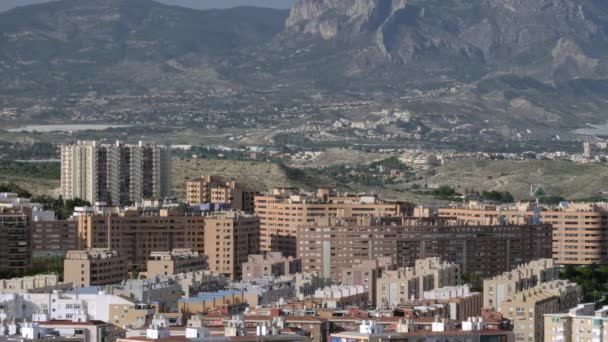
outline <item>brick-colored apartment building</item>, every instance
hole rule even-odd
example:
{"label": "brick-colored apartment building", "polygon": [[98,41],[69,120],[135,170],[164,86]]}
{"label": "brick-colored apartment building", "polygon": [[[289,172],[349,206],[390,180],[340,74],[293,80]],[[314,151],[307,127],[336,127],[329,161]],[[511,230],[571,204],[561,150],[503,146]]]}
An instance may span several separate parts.
{"label": "brick-colored apartment building", "polygon": [[279,276],[293,274],[297,273],[301,271],[301,261],[293,257],[285,257],[279,252],[264,252],[266,253],[249,255],[247,261],[243,265],[243,280],[250,280],[273,276],[277,277]]}
{"label": "brick-colored apartment building", "polygon": [[259,254],[260,232],[260,228],[259,219],[251,215],[243,214],[236,212],[230,212],[205,217],[205,225],[204,252],[210,258],[208,259],[210,270],[223,274],[232,279],[240,278],[242,272],[242,264],[247,262],[249,254]]}
{"label": "brick-colored apartment building", "polygon": [[129,270],[136,271],[145,271],[148,259],[151,253],[157,251],[167,251],[177,248],[187,248],[202,253],[204,252],[204,226],[205,218],[201,215],[186,215],[165,209],[153,212],[143,212],[139,210],[125,210],[115,214],[86,214],[78,217],[78,249],[103,248],[115,250],[128,257]]}
{"label": "brick-colored apartment building", "polygon": [[261,251],[281,251],[287,256],[296,256],[296,236],[298,227],[314,223],[316,219],[326,217],[393,216],[404,216],[408,214],[412,207],[409,203],[384,201],[372,196],[338,195],[331,189],[320,189],[314,194],[301,193],[299,190],[291,188],[276,188],[270,194],[255,196],[255,213],[260,217],[261,225]]}
{"label": "brick-colored apartment building", "polygon": [[250,213],[254,211],[254,200],[258,192],[253,190],[249,190],[242,185],[234,181],[226,181],[222,176],[203,176],[203,177],[187,182],[186,189],[186,196],[188,204],[218,203],[230,204],[233,209],[244,211]]}
{"label": "brick-colored apartment building", "polygon": [[502,206],[486,205],[472,202],[467,205],[456,205],[449,208],[443,208],[438,210],[440,217],[452,217],[469,224],[493,225],[505,223],[521,224],[531,222],[535,220],[553,226],[553,249],[552,256],[558,264],[585,265],[594,264],[608,264],[608,242],[603,232],[608,229],[608,203],[569,203],[551,208],[535,207],[535,205],[527,203],[516,205]]}
{"label": "brick-colored apartment building", "polygon": [[67,251],[77,249],[78,233],[76,220],[54,220],[52,221],[39,221],[31,222],[31,240],[33,257],[38,257],[61,256],[65,255]]}
{"label": "brick-colored apartment building", "polygon": [[447,220],[417,220],[398,217],[359,217],[357,218],[326,218],[318,219],[317,223],[299,227],[297,231],[298,258],[302,260],[303,271],[310,272],[315,271],[340,283],[341,270],[360,260],[391,257],[399,267],[414,266],[416,260],[431,257],[438,257],[461,265],[463,273],[475,273],[487,276],[498,274],[509,270],[518,265],[537,259],[551,257],[551,225],[504,225],[470,226]]}
{"label": "brick-colored apartment building", "polygon": [[19,273],[24,271],[31,266],[31,233],[30,229],[31,211],[29,208],[4,208],[0,207],[0,269],[12,271]]}
{"label": "brick-colored apartment building", "polygon": [[112,214],[87,214],[78,217],[78,249],[105,248],[116,250],[128,257],[129,269],[133,271],[146,271],[148,259],[152,252],[179,249],[187,249],[207,255],[210,269],[227,275],[232,278],[240,277],[242,263],[247,261],[247,255],[259,253],[259,219],[251,215],[233,211],[203,214],[196,212],[164,209],[153,211],[145,211],[132,209]]}

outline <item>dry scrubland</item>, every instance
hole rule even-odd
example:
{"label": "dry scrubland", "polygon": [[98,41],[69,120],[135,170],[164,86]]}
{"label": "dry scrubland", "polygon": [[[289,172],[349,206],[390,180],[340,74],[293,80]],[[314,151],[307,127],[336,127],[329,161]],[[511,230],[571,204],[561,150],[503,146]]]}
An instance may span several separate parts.
{"label": "dry scrubland", "polygon": [[428,176],[428,183],[438,185],[449,185],[461,190],[468,188],[473,188],[479,190],[491,190],[508,191],[512,193],[516,199],[529,199],[530,184],[543,184],[549,195],[557,195],[572,199],[580,199],[594,196],[599,191],[608,190],[608,167],[604,164],[578,164],[568,161],[463,161],[449,164],[438,168],[435,175]]}
{"label": "dry scrubland", "polygon": [[[550,195],[557,195],[572,199],[578,199],[592,197],[599,191],[608,191],[608,167],[604,164],[577,164],[566,161],[466,161],[451,163],[425,174],[425,181],[431,185],[449,185],[461,191],[465,189],[510,191],[517,199],[528,199],[528,195],[530,184],[543,184]],[[224,175],[227,179],[238,181],[250,187],[262,190],[268,190],[275,186],[289,186],[313,189],[319,186],[336,186],[336,181],[323,177],[312,177],[310,171],[264,162],[218,160],[180,159],[173,162],[172,174],[174,191],[176,196],[184,195],[186,181],[205,175]],[[59,195],[59,180],[25,177],[0,173],[0,184],[13,182],[36,195],[48,194],[55,196]],[[417,201],[423,203],[433,200],[412,193],[395,191],[389,189],[366,187],[355,184],[338,184],[338,187],[352,191],[374,193],[389,198]]]}

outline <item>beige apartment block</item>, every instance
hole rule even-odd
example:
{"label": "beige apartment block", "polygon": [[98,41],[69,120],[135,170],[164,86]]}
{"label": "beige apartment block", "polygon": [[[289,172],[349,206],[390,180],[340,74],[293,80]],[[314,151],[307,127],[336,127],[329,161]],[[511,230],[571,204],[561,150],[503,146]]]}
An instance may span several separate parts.
{"label": "beige apartment block", "polygon": [[233,181],[226,181],[222,176],[203,176],[203,177],[187,182],[186,189],[187,202],[190,204],[219,203],[230,204],[233,209],[248,212],[250,213],[254,211],[254,201],[255,197],[258,193],[257,191],[249,190],[240,184]]}
{"label": "beige apartment block", "polygon": [[536,286],[542,283],[559,279],[559,266],[555,265],[552,259],[540,259],[518,266],[512,270],[491,278],[486,278],[483,282],[484,308],[488,308],[497,309],[502,303],[502,302],[516,293]]}
{"label": "beige apartment block", "polygon": [[580,298],[580,288],[574,284],[566,281],[556,280],[516,293],[505,300],[498,308],[498,312],[511,321],[516,341],[545,341],[544,315],[565,312],[579,304]]}
{"label": "beige apartment block", "polygon": [[544,225],[468,226],[455,221],[440,219],[417,219],[398,217],[365,217],[351,218],[321,218],[315,223],[297,227],[297,257],[302,260],[303,271],[316,272],[339,283],[342,270],[364,260],[387,257],[392,259],[396,265],[413,267],[416,260],[431,257],[439,257],[444,260],[461,265],[463,273],[473,273],[485,276],[492,276],[510,270],[518,265],[537,259],[551,257],[551,226]]}
{"label": "beige apartment block", "polygon": [[412,299],[422,299],[424,292],[443,287],[459,285],[460,281],[460,266],[453,263],[443,262],[438,258],[427,258],[417,260],[414,267],[405,267],[382,272],[382,276],[377,279],[377,297],[376,302],[378,307],[388,309],[393,308]]}
{"label": "beige apartment block", "polygon": [[553,245],[552,258],[559,264],[583,265],[596,264],[608,264],[608,254],[604,253],[608,246],[608,240],[603,238],[602,231],[608,230],[608,203],[569,203],[554,207],[543,207],[535,208],[535,204],[527,203],[502,206],[486,205],[473,202],[466,205],[455,205],[449,208],[439,208],[439,216],[456,218],[464,223],[485,225],[489,224],[498,225],[507,223],[512,224],[519,224],[533,221],[536,214],[539,221],[553,226]]}
{"label": "beige apartment block", "polygon": [[144,199],[169,197],[171,193],[171,151],[169,147],[140,142],[136,144],[126,144],[119,142],[112,144],[101,144],[94,141],[78,141],[77,143],[61,145],[61,193],[64,199],[81,198],[92,203],[100,201],[116,204],[133,201],[137,202]]}
{"label": "beige apartment block", "polygon": [[394,265],[392,258],[388,257],[379,257],[381,258],[366,260],[358,260],[354,262],[351,267],[346,267],[341,270],[340,278],[338,282],[340,284],[356,286],[363,286],[369,294],[369,301],[374,307],[376,304],[376,282],[383,270],[391,269]]}
{"label": "beige apartment block", "polygon": [[451,286],[438,288],[424,292],[423,297],[426,300],[434,300],[439,304],[446,304],[449,308],[449,319],[457,321],[465,321],[472,317],[478,317],[481,313],[483,298],[481,293],[471,291],[469,285],[462,285],[458,286]]}
{"label": "beige apartment block", "polygon": [[276,188],[270,194],[255,196],[255,212],[261,219],[261,251],[279,251],[288,256],[296,256],[296,236],[298,227],[314,223],[318,218],[374,216],[378,217],[385,216],[408,216],[412,206],[406,203],[383,201],[374,196],[338,195],[334,190],[326,189],[319,189],[315,194],[302,193],[297,190],[289,188]]}
{"label": "beige apartment block", "polygon": [[162,251],[152,252],[147,263],[146,277],[151,278],[160,275],[171,275],[199,271],[208,269],[207,256],[198,252],[187,249],[174,249],[171,251]]}
{"label": "beige apartment block", "polygon": [[301,261],[290,256],[286,257],[280,252],[266,252],[262,254],[250,255],[249,254],[247,262],[243,263],[242,269],[243,271],[243,280],[250,280],[273,276],[278,277],[278,276],[294,274],[301,271]]}
{"label": "beige apartment block", "polygon": [[110,323],[111,323],[118,327],[127,327],[130,329],[137,329],[146,326],[151,320],[156,313],[156,308],[147,304],[130,303],[128,304],[109,305],[109,311]]}
{"label": "beige apartment block", "polygon": [[4,279],[0,280],[0,292],[13,293],[22,293],[33,292],[33,290],[55,289],[61,284],[57,275],[53,274],[46,275],[39,275],[8,279]]}
{"label": "beige apartment block", "polygon": [[116,251],[105,249],[88,249],[84,250],[68,251],[64,261],[64,281],[71,283],[77,287],[101,286],[118,283],[128,278],[128,274],[127,257]]}
{"label": "beige apartment block", "polygon": [[576,341],[601,342],[608,341],[608,306],[605,306],[597,311],[594,303],[578,305],[567,313],[551,314],[544,315],[544,329],[545,341],[552,342],[572,342]]}

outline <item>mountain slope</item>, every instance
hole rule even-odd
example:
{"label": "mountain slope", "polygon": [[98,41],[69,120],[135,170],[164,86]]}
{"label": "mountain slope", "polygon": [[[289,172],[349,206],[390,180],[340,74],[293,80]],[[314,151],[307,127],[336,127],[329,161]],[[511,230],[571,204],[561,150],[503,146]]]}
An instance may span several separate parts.
{"label": "mountain slope", "polygon": [[[103,82],[111,82],[110,86],[127,89],[133,85],[133,75],[123,75],[115,70],[115,66],[121,66],[134,73],[146,74],[159,81],[172,77],[171,71],[201,67],[207,60],[223,55],[236,48],[241,49],[264,42],[281,30],[285,11],[254,8],[238,8],[226,10],[200,11],[163,5],[147,0],[65,0],[19,8],[0,14],[0,85],[8,91],[18,92],[29,91],[40,93],[47,91],[83,90],[92,84],[104,88],[110,88]],[[143,90],[150,84],[135,84]],[[101,83],[95,80],[101,76]]]}
{"label": "mountain slope", "polygon": [[461,115],[465,123],[489,121],[485,128],[501,129],[512,127],[524,127],[534,124],[555,128],[573,127],[588,122],[601,122],[607,119],[604,110],[608,88],[608,2],[596,0],[359,0],[297,0],[293,6],[284,31],[275,40],[275,47],[282,47],[289,56],[300,51],[292,61],[301,67],[293,70],[287,63],[286,72],[297,70],[291,78],[306,74],[319,76],[312,80],[316,87],[335,90],[347,85],[352,91],[368,92],[406,99],[398,102],[430,116],[427,123],[431,125],[443,115]]}
{"label": "mountain slope", "polygon": [[373,122],[381,120],[383,110],[411,113],[407,121],[388,126],[379,134],[411,136],[423,132],[425,137],[458,142],[462,136],[480,134],[520,139],[523,131],[530,139],[549,138],[588,123],[602,123],[608,119],[605,111],[608,91],[608,2],[603,0],[297,0],[289,11],[253,8],[201,11],[164,5],[148,0],[63,0],[55,2],[19,8],[0,14],[0,107],[17,108],[9,119],[22,122],[61,121],[107,121],[177,125],[214,130],[220,127],[265,128],[316,120],[346,119]]}

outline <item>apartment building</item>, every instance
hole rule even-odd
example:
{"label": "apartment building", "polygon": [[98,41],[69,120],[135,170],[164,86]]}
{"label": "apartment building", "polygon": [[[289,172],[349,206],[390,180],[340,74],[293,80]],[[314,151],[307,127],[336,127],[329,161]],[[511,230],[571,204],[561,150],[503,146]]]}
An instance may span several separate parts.
{"label": "apartment building", "polygon": [[243,273],[243,280],[257,279],[272,276],[278,276],[294,274],[301,271],[301,261],[290,256],[286,257],[280,252],[266,252],[266,253],[254,255],[249,255],[247,262],[244,263],[242,267]]}
{"label": "apartment building", "polygon": [[378,307],[388,309],[393,308],[412,299],[422,299],[424,292],[443,287],[459,285],[461,277],[460,272],[460,266],[454,263],[442,262],[439,257],[416,260],[414,267],[401,267],[396,270],[388,270],[383,272],[376,282],[377,294],[376,303]]}
{"label": "apartment building", "polygon": [[72,284],[77,287],[81,287],[98,286],[118,283],[128,278],[128,274],[127,257],[116,251],[105,249],[90,249],[84,250],[68,251],[64,260],[64,281]]}
{"label": "apartment building", "polygon": [[232,181],[226,181],[222,176],[203,176],[203,177],[187,182],[186,189],[186,194],[187,202],[192,205],[199,204],[208,203],[229,204],[233,209],[251,213],[254,211],[254,204],[255,196],[259,194],[257,191],[251,190],[236,182]]}
{"label": "apartment building", "polygon": [[516,293],[505,300],[498,308],[498,312],[510,320],[513,328],[513,332],[517,341],[545,341],[544,316],[548,314],[563,313],[578,305],[580,301],[580,288],[575,284],[560,280],[556,280],[550,282],[544,283],[532,288]]}
{"label": "apartment building", "polygon": [[560,268],[554,264],[553,259],[540,259],[516,267],[515,269],[493,277],[484,279],[483,284],[483,289],[484,298],[483,300],[484,308],[489,308],[496,309],[508,298],[516,293],[539,285],[539,284],[559,279]]}
{"label": "apartment building", "polygon": [[248,255],[259,254],[260,236],[260,219],[252,215],[236,212],[227,212],[225,213],[216,213],[205,217],[205,227],[204,252],[209,258],[209,268],[217,273],[222,274],[234,280],[241,277],[242,273],[242,264],[248,261]]}
{"label": "apartment building", "polygon": [[31,232],[30,228],[31,214],[31,208],[0,207],[0,269],[21,273],[31,266]]}
{"label": "apartment building", "polygon": [[177,209],[142,210],[138,209],[127,209],[108,214],[89,213],[78,216],[78,249],[97,248],[108,248],[119,252],[127,257],[129,270],[142,272],[146,271],[149,257],[153,252],[177,249],[188,249],[207,256],[210,270],[216,271],[234,279],[241,276],[241,269],[249,254],[259,254],[259,219],[251,215],[234,211],[209,213],[193,212]]}
{"label": "apartment building", "polygon": [[555,207],[537,207],[533,204],[527,203],[503,206],[485,205],[474,202],[464,205],[455,205],[449,208],[439,208],[439,215],[443,217],[451,217],[460,220],[464,223],[485,225],[494,224],[503,224],[507,223],[518,224],[535,221],[539,223],[549,224],[553,225],[553,246],[552,257],[558,264],[573,265],[608,264],[608,241],[604,237],[602,232],[608,229],[608,203],[563,203]]}
{"label": "apartment building", "polygon": [[424,291],[423,296],[424,300],[433,300],[440,304],[447,305],[449,314],[449,320],[464,321],[471,317],[476,317],[480,315],[483,301],[483,297],[481,293],[471,291],[469,285],[461,285],[459,286],[450,286],[438,288],[428,291]]}
{"label": "apartment building", "polygon": [[4,314],[3,318],[5,322],[9,322],[13,321],[17,322],[30,321],[37,321],[41,318],[45,320],[57,321],[66,320],[71,321],[83,316],[91,320],[107,322],[111,322],[110,310],[113,306],[128,305],[135,305],[134,301],[122,296],[108,294],[94,287],[93,291],[86,291],[89,289],[81,289],[69,292],[57,291],[41,293],[30,293],[26,294],[18,293],[4,293],[0,294],[0,302],[2,306],[0,313]]}
{"label": "apartment building", "polygon": [[170,251],[157,251],[151,253],[147,263],[146,277],[151,278],[161,275],[173,275],[181,273],[185,273],[199,271],[208,269],[207,256],[198,252],[187,249],[174,249]]}
{"label": "apartment building", "polygon": [[60,284],[58,275],[53,274],[43,274],[39,275],[18,278],[6,279],[0,279],[0,293],[26,293],[36,291],[50,291],[54,289],[58,289]]}
{"label": "apartment building", "polygon": [[356,218],[320,218],[317,223],[298,227],[297,232],[298,258],[302,260],[303,271],[318,272],[325,277],[330,277],[336,282],[340,281],[341,270],[350,267],[361,260],[390,257],[397,266],[414,266],[416,260],[431,257],[439,257],[443,260],[459,264],[463,273],[474,273],[486,276],[491,276],[510,270],[518,265],[537,259],[551,257],[551,225],[526,225],[474,226],[462,225],[455,221],[448,220],[410,219],[399,217],[360,217]]}
{"label": "apartment building", "polygon": [[73,220],[52,220],[31,222],[31,235],[32,257],[43,257],[64,256],[68,251],[77,249],[78,233],[77,226],[77,222]]}
{"label": "apartment building", "polygon": [[340,277],[337,283],[346,285],[361,286],[368,292],[369,299],[369,303],[375,306],[376,304],[376,281],[383,271],[393,267],[393,262],[391,257],[382,257],[377,259],[365,260],[356,260],[350,267],[342,268],[340,273]]}
{"label": "apartment building", "polygon": [[78,217],[78,249],[103,248],[115,250],[127,257],[128,270],[142,272],[146,271],[148,259],[152,252],[159,251],[169,251],[175,248],[184,248],[204,254],[205,217],[200,214],[196,215],[168,209],[163,209],[151,211],[147,211],[136,209],[128,209],[108,214],[100,213],[86,213]]}
{"label": "apartment building", "polygon": [[170,196],[171,190],[171,152],[169,147],[140,142],[136,144],[126,144],[119,142],[112,144],[102,144],[92,141],[79,141],[74,144],[61,145],[61,192],[64,199],[81,198],[91,203],[104,202],[117,204],[127,202],[135,202],[150,198],[162,198]]}
{"label": "apartment building", "polygon": [[581,304],[565,313],[547,314],[544,315],[544,340],[550,342],[596,341],[599,342],[608,341],[608,306],[605,306],[598,310],[595,309],[595,303],[589,303],[587,304]]}
{"label": "apartment building", "polygon": [[338,195],[334,190],[326,189],[319,189],[315,194],[303,193],[293,188],[276,188],[270,194],[255,196],[255,212],[261,221],[261,250],[265,252],[270,251],[279,251],[288,256],[296,256],[296,236],[298,226],[313,224],[316,219],[326,217],[394,216],[407,216],[412,206],[402,202],[395,202],[383,201],[373,196]]}
{"label": "apartment building", "polygon": [[369,303],[369,299],[367,291],[363,286],[347,285],[335,285],[325,288],[316,290],[312,298],[312,299],[321,303],[322,307],[330,309],[338,309],[343,310],[351,307],[366,308]]}

